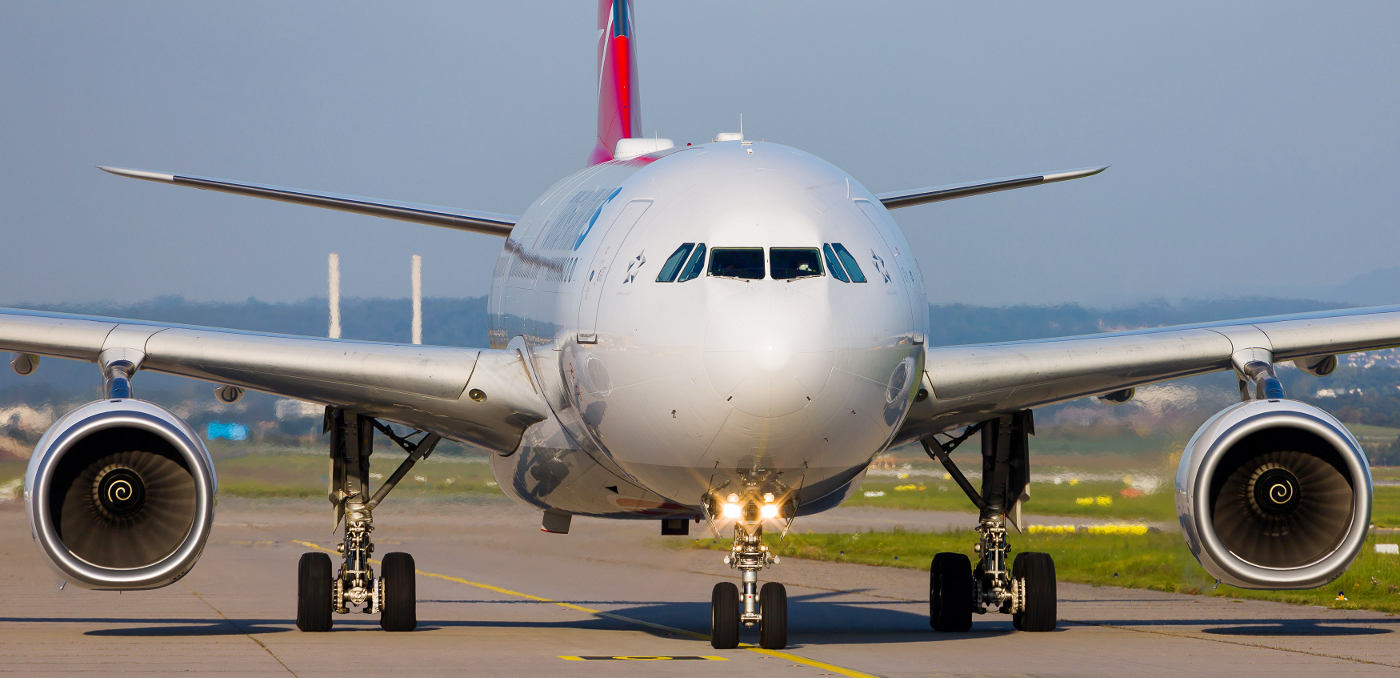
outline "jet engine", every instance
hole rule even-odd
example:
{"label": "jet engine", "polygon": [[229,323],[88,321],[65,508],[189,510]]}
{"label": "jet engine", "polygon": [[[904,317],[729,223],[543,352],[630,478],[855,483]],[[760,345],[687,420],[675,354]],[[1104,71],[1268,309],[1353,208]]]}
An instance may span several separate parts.
{"label": "jet engine", "polygon": [[131,590],[158,588],[173,583],[189,571],[199,557],[210,533],[217,486],[212,460],[201,439],[184,421],[165,409],[143,401],[120,398],[89,403],[60,418],[38,442],[27,468],[25,491],[26,507],[33,537],[50,564],[65,580],[92,589]]}
{"label": "jet engine", "polygon": [[1371,512],[1372,482],[1368,463],[1356,439],[1335,417],[1313,406],[1289,399],[1250,400],[1224,409],[1205,423],[1187,444],[1176,475],[1176,506],[1188,547],[1208,573],[1231,586],[1260,589],[1301,589],[1321,586],[1340,576],[1357,555],[1367,534]]}

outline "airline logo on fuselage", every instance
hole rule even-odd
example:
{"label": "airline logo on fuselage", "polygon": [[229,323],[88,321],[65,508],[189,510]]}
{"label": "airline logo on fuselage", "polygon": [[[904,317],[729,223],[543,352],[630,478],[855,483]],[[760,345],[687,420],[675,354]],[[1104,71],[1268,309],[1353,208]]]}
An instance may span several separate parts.
{"label": "airline logo on fuselage", "polygon": [[612,191],[609,195],[599,203],[588,220],[587,225],[579,235],[572,248],[575,252],[578,250],[598,219],[604,206],[621,192],[621,186]]}

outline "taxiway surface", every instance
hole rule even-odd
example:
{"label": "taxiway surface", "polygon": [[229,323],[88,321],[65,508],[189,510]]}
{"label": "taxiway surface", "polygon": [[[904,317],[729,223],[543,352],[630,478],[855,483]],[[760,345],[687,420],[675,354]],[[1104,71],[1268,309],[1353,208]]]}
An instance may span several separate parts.
{"label": "taxiway surface", "polygon": [[[20,502],[0,503],[0,671],[27,675],[119,672],[124,675],[182,672],[277,675],[736,675],[1140,675],[1395,675],[1400,666],[1400,616],[1060,584],[1060,631],[1040,634],[1016,633],[1005,616],[978,617],[970,634],[934,634],[927,623],[927,572],[786,559],[764,575],[788,585],[791,647],[780,654],[748,648],[716,652],[706,640],[710,587],[735,574],[720,562],[722,553],[667,548],[653,521],[629,523],[576,519],[569,536],[538,533],[538,513],[497,499],[471,502],[389,501],[377,514],[377,555],[403,549],[417,559],[419,631],[387,634],[367,615],[338,616],[332,633],[301,633],[294,627],[296,562],[306,543],[333,547],[328,504],[313,501],[224,499],[205,556],[188,577],[161,591],[117,594],[59,587],[32,545]],[[891,520],[885,516],[832,513],[833,519],[850,522]]]}

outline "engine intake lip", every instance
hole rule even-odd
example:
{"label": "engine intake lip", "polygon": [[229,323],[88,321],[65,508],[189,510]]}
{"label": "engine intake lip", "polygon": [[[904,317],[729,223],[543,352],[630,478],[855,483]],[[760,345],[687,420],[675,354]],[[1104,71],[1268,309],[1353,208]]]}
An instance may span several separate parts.
{"label": "engine intake lip", "polygon": [[[1183,525],[1201,542],[1201,562],[1225,583],[1248,588],[1295,589],[1316,588],[1336,578],[1359,550],[1366,535],[1371,513],[1370,472],[1359,444],[1348,430],[1324,411],[1300,402],[1288,400],[1246,401],[1225,409],[1205,425],[1187,446],[1188,452],[1205,457],[1189,485],[1195,524]],[[1350,513],[1345,532],[1333,547],[1306,562],[1281,566],[1256,563],[1231,550],[1218,535],[1212,522],[1214,510],[1212,493],[1207,490],[1219,482],[1216,477],[1235,446],[1256,434],[1278,428],[1294,428],[1315,436],[1327,445],[1353,489]],[[1200,436],[1223,431],[1205,450],[1196,450]]]}
{"label": "engine intake lip", "polygon": [[[26,473],[25,500],[33,536],[51,566],[64,579],[92,589],[133,590],[156,588],[172,583],[188,572],[203,550],[212,526],[217,480],[208,453],[198,435],[184,422],[174,415],[154,404],[132,399],[112,399],[93,402],[78,408],[56,421],[37,444]],[[62,539],[60,526],[56,525],[49,509],[57,491],[52,481],[65,455],[90,436],[114,428],[133,429],[156,436],[168,444],[181,465],[185,467],[195,488],[193,518],[183,541],[168,554],[149,564],[137,567],[112,567],[88,562],[74,553]],[[104,477],[93,485],[95,492],[108,477],[114,482],[129,478],[119,466],[102,468],[97,474]],[[108,511],[100,497],[93,496],[100,512]],[[110,506],[120,509],[129,508],[132,504],[119,501]],[[124,517],[116,510],[111,517],[120,521]]]}

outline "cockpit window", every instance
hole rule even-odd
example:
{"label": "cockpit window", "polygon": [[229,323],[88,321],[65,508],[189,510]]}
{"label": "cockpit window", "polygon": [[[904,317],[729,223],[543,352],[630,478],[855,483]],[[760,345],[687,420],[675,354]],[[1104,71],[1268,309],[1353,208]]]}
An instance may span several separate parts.
{"label": "cockpit window", "polygon": [[698,277],[703,270],[706,251],[706,247],[704,243],[697,244],[687,264],[676,281],[679,282],[684,282]]}
{"label": "cockpit window", "polygon": [[721,277],[729,277],[743,279],[760,279],[765,278],[764,253],[762,248],[715,248],[712,253],[708,272],[710,276]]}
{"label": "cockpit window", "polygon": [[673,252],[664,263],[658,276],[655,282],[670,282],[674,281],[682,265],[694,247],[695,243],[684,243]]}
{"label": "cockpit window", "polygon": [[842,282],[850,282],[850,280],[836,256],[830,244],[823,245],[823,252],[827,266],[833,276]]}
{"label": "cockpit window", "polygon": [[866,279],[857,262],[853,255],[840,243],[832,243],[833,248],[841,263],[842,263],[852,282],[857,283],[865,283]]}
{"label": "cockpit window", "polygon": [[774,247],[769,250],[771,274],[772,278],[780,280],[788,280],[822,275],[821,256],[816,248],[780,248]]}

